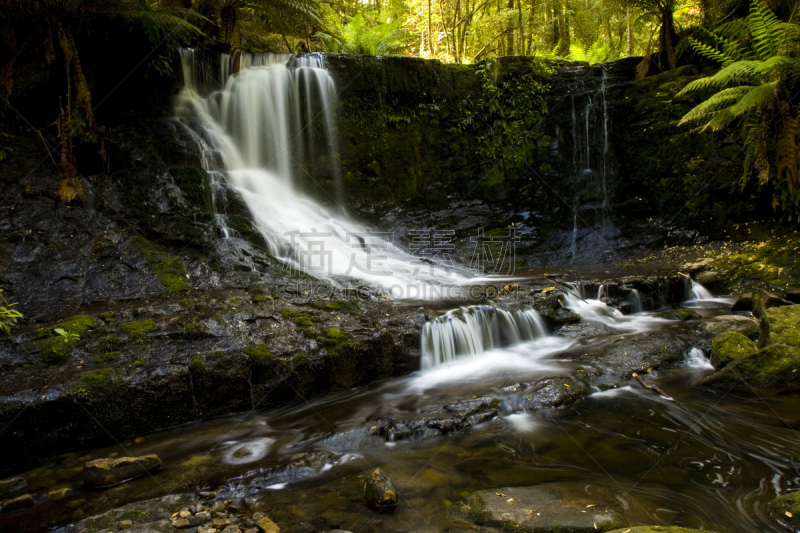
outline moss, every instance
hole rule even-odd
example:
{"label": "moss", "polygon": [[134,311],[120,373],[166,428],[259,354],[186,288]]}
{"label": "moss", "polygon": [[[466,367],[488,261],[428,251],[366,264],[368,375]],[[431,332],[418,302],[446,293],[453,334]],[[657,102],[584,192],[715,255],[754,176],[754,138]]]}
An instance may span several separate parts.
{"label": "moss", "polygon": [[190,299],[183,299],[178,302],[179,306],[182,310],[185,310],[190,309],[194,307],[194,302]]}
{"label": "moss", "polygon": [[780,343],[792,346],[800,347],[800,305],[788,305],[790,306],[774,307],[765,310],[761,324],[762,334],[758,344],[762,347],[774,343]]}
{"label": "moss", "polygon": [[134,366],[139,367],[143,367],[145,364],[145,358],[143,357],[138,357],[134,362]]}
{"label": "moss", "polygon": [[734,360],[723,368],[700,382],[699,384],[722,389],[734,389],[744,392],[751,392],[751,388],[772,388],[793,390],[800,389],[800,347],[788,346],[784,344],[771,344],[751,355]]}
{"label": "moss", "polygon": [[86,403],[93,415],[97,417],[100,422],[106,424],[111,424],[119,422],[125,417],[126,411],[119,380],[115,378],[111,368],[101,368],[80,374],[77,380],[70,389],[70,395]]}
{"label": "moss", "polygon": [[252,300],[254,303],[258,303],[263,302],[268,300],[268,297],[260,295],[255,295],[257,296],[253,296]]}
{"label": "moss", "polygon": [[203,356],[197,353],[192,359],[189,365],[190,371],[197,373],[203,372],[205,369],[205,361]]}
{"label": "moss", "polygon": [[193,321],[186,324],[184,328],[184,335],[189,338],[201,338],[209,332],[209,328],[207,324],[197,321]]}
{"label": "moss", "polygon": [[188,286],[185,280],[186,276],[185,268],[181,259],[168,254],[155,244],[140,236],[133,236],[132,240],[137,249],[147,258],[148,262],[153,268],[159,281],[171,291],[176,292],[186,290]]}
{"label": "moss", "polygon": [[102,312],[98,314],[98,317],[105,322],[110,323],[108,322],[113,322],[116,318],[116,312],[112,311],[108,311],[106,312]]}
{"label": "moss", "polygon": [[118,362],[121,358],[121,351],[111,351],[113,352],[108,352],[101,355],[95,356],[93,359],[94,363],[99,364]]}
{"label": "moss", "polygon": [[315,317],[311,314],[306,312],[288,309],[284,309],[280,311],[283,318],[291,321],[299,327],[303,328],[312,327],[315,323]]}
{"label": "moss", "polygon": [[127,332],[132,339],[139,342],[143,341],[145,338],[147,333],[153,332],[156,328],[154,321],[147,319],[149,320],[135,321],[123,323],[119,326],[123,331]]}
{"label": "moss", "polygon": [[721,368],[736,359],[749,356],[758,350],[755,344],[748,338],[738,331],[731,331],[717,335],[713,340],[711,351],[711,363],[716,368]]}
{"label": "moss", "polygon": [[703,531],[695,529],[675,526],[637,526],[630,528],[626,527],[607,532],[610,533],[710,533],[707,531]]}
{"label": "moss", "polygon": [[663,318],[669,320],[673,320],[686,321],[694,319],[699,319],[700,315],[695,311],[691,309],[673,309],[671,310],[662,312],[657,314],[656,317]]}
{"label": "moss", "polygon": [[767,510],[773,519],[784,525],[788,530],[796,531],[800,530],[800,491],[785,494],[770,502],[767,506]]}
{"label": "moss", "polygon": [[229,303],[233,305],[239,305],[241,302],[242,301],[240,297],[236,297],[229,299]]}
{"label": "moss", "polygon": [[60,336],[54,336],[45,340],[39,353],[39,357],[44,364],[49,365],[54,365],[61,364],[69,360],[71,353],[78,339],[66,340]]}
{"label": "moss", "polygon": [[268,346],[264,344],[256,344],[244,348],[243,352],[248,355],[252,363],[257,366],[268,366],[272,364],[273,360],[273,356]]}
{"label": "moss", "polygon": [[62,329],[70,333],[75,333],[82,337],[88,334],[93,329],[97,327],[99,323],[94,317],[87,315],[76,315],[53,326],[51,330],[58,328]]}
{"label": "moss", "polygon": [[98,344],[101,349],[107,352],[117,351],[121,349],[124,345],[124,341],[116,335],[109,335],[98,338]]}

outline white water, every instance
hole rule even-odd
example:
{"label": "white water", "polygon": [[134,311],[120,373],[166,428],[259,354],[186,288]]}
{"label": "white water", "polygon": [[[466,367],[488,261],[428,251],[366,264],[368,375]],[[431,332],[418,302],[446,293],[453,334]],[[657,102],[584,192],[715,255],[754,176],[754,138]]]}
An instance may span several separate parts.
{"label": "white water", "polygon": [[[335,185],[321,188],[329,191],[333,205],[340,205],[340,182],[333,109],[336,92],[334,81],[325,70],[320,56],[293,57],[268,54],[242,54],[238,59],[241,71],[233,75],[234,56],[223,55],[219,71],[223,86],[221,90],[203,94],[211,69],[198,60],[194,51],[185,50],[181,53],[185,83],[176,107],[179,119],[200,147],[203,165],[209,173],[213,192],[225,182],[239,192],[250,210],[256,227],[266,241],[270,254],[282,260],[288,268],[299,270],[340,285],[353,278],[364,281],[393,298],[430,298],[433,293],[442,294],[442,287],[454,288],[468,278],[465,271],[446,260],[433,262],[407,253],[393,243],[391,235],[372,232],[356,225],[343,214],[330,212],[300,191],[301,182],[317,182],[307,169],[311,158],[320,154],[326,168],[333,169],[327,177]],[[217,218],[222,236],[231,236],[223,217]],[[323,140],[314,135],[315,127],[321,123],[324,131]],[[435,235],[431,235],[431,247],[437,246]]]}
{"label": "white water", "polygon": [[697,348],[692,348],[689,353],[687,357],[686,365],[691,368],[695,368],[707,370],[713,370],[714,368],[711,364],[709,360],[701,349]]}
{"label": "white water", "polygon": [[421,335],[422,359],[422,369],[429,369],[452,361],[461,356],[479,355],[491,349],[518,344],[547,336],[546,327],[540,315],[533,309],[511,311],[489,306],[472,306],[449,311],[446,314],[424,324]]}
{"label": "white water", "polygon": [[691,298],[697,300],[709,300],[714,298],[712,293],[706,289],[703,285],[695,281],[690,278],[691,290]]}

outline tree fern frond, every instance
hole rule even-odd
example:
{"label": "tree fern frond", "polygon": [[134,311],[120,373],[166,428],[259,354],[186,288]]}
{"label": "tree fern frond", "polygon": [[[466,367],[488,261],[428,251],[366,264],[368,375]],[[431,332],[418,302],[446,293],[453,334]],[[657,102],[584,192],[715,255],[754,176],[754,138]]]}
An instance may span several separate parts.
{"label": "tree fern frond", "polygon": [[702,43],[691,37],[688,40],[691,47],[696,52],[703,57],[719,62],[724,66],[736,60],[736,58],[725,53],[719,51],[706,44]]}
{"label": "tree fern frond", "polygon": [[768,7],[764,4],[762,0],[752,0],[748,20],[751,36],[753,40],[753,47],[761,59],[766,59],[778,53],[782,35],[781,22]]}
{"label": "tree fern frond", "polygon": [[791,195],[794,196],[798,189],[798,183],[800,180],[800,157],[798,154],[798,135],[800,135],[800,117],[788,115],[784,115],[782,122],[781,128],[778,134],[777,145],[777,173],[779,178],[786,180]]}
{"label": "tree fern frond", "polygon": [[734,87],[722,90],[703,102],[697,105],[691,110],[680,120],[679,124],[694,122],[705,119],[724,108],[729,107],[738,101],[751,90],[752,86],[741,86],[739,87]]}
{"label": "tree fern frond", "polygon": [[761,107],[766,108],[772,107],[775,103],[776,95],[777,82],[772,82],[753,87],[744,95],[741,98],[735,105],[731,106],[730,111],[734,117],[739,117],[743,115],[757,110]]}

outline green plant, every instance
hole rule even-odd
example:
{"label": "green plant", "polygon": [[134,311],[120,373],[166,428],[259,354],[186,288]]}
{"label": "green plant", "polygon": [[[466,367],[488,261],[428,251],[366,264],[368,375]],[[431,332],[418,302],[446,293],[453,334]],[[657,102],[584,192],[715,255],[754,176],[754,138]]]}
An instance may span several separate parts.
{"label": "green plant", "polygon": [[800,85],[800,25],[781,22],[762,0],[753,0],[745,24],[729,25],[718,33],[706,30],[712,46],[691,37],[690,44],[697,53],[721,64],[722,68],[714,74],[688,84],[679,94],[698,93],[713,93],[683,117],[681,123],[702,123],[701,129],[721,130],[738,121],[741,127],[746,153],[743,182],[747,182],[755,170],[762,185],[775,178],[779,184],[787,186],[780,198],[776,195],[774,204],[792,205],[797,199],[800,182],[800,155],[798,151],[798,137],[800,133],[800,103],[796,98]]}
{"label": "green plant", "polygon": [[80,338],[80,334],[70,332],[60,328],[55,328],[54,332],[62,338],[64,343],[71,344],[77,342]]}
{"label": "green plant", "polygon": [[[16,324],[19,319],[23,318],[23,314],[14,308],[18,303],[8,303],[2,295],[0,294],[0,331],[6,334],[10,333],[12,327]],[[0,288],[0,293],[4,290]]]}

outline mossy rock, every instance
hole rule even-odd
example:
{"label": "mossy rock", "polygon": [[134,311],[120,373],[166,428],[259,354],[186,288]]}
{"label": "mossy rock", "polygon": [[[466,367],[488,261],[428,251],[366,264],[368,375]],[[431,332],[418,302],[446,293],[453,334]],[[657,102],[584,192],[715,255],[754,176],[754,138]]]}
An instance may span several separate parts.
{"label": "mossy rock", "polygon": [[266,344],[256,344],[244,348],[243,351],[249,358],[250,362],[255,366],[265,367],[269,366],[273,363],[274,359],[270,349]]}
{"label": "mossy rock", "polygon": [[190,299],[183,299],[178,302],[179,306],[182,310],[186,310],[191,309],[195,306],[194,301]]}
{"label": "mossy rock", "polygon": [[99,338],[98,343],[99,347],[106,352],[120,351],[125,344],[124,340],[119,337],[115,335],[108,335]]}
{"label": "mossy rock", "polygon": [[188,338],[194,339],[198,339],[206,337],[210,335],[209,327],[206,323],[197,321],[193,321],[186,324],[184,328],[184,336]]}
{"label": "mossy rock", "polygon": [[662,312],[655,315],[660,318],[663,318],[668,320],[685,321],[701,318],[699,314],[695,311],[691,309],[674,309]]}
{"label": "mossy rock", "polygon": [[138,236],[133,236],[132,241],[136,247],[145,257],[154,270],[159,281],[172,292],[178,292],[188,289],[186,274],[184,265],[181,259],[167,254],[161,247],[142,237]]}
{"label": "mossy rock", "polygon": [[770,517],[783,527],[792,531],[800,531],[800,491],[785,494],[770,502],[767,506],[767,510]]}
{"label": "mossy rock", "polygon": [[121,358],[121,351],[114,351],[108,352],[94,357],[93,361],[97,364],[113,363],[119,361]]}
{"label": "mossy rock", "polygon": [[108,322],[113,322],[116,318],[117,313],[113,311],[108,311],[106,312],[102,312],[98,314],[98,317],[105,322],[110,323]]}
{"label": "mossy rock", "polygon": [[729,282],[716,271],[706,271],[697,275],[697,281],[701,284],[713,294],[725,294],[729,287]]}
{"label": "mossy rock", "polygon": [[54,336],[48,338],[43,342],[39,357],[45,365],[56,365],[61,364],[69,360],[72,351],[77,343],[77,339],[67,340],[61,336]]}
{"label": "mossy rock", "polygon": [[743,392],[751,392],[751,389],[768,388],[788,390],[795,390],[800,389],[800,347],[781,344],[772,344],[751,355],[736,359],[720,370],[700,381],[699,384],[722,390],[737,390]]}
{"label": "mossy rock", "polygon": [[70,333],[77,334],[82,337],[88,334],[93,329],[99,325],[98,321],[94,317],[83,314],[81,315],[76,315],[66,320],[55,325],[52,329],[60,328]]}
{"label": "mossy rock", "polygon": [[693,529],[689,527],[667,526],[638,526],[634,527],[625,527],[621,529],[615,529],[614,531],[610,531],[607,533],[715,533],[712,531]]}
{"label": "mossy rock", "polygon": [[771,308],[794,305],[792,303],[784,299],[780,295],[761,290],[757,290],[753,292],[753,315],[759,318],[763,317],[767,310]]}
{"label": "mossy rock", "polygon": [[69,394],[75,398],[85,403],[92,413],[102,424],[114,424],[122,421],[126,415],[125,403],[120,382],[114,374],[111,368],[102,368],[79,374],[77,381],[70,387]]}
{"label": "mossy rock", "polygon": [[720,369],[734,360],[751,355],[759,350],[755,343],[738,331],[731,331],[716,336],[713,340],[711,351],[711,363],[715,368]]}
{"label": "mossy rock", "polygon": [[299,327],[303,328],[312,327],[316,321],[316,317],[307,312],[288,309],[282,309],[280,312],[283,318],[291,321]]}
{"label": "mossy rock", "polygon": [[145,320],[128,322],[120,324],[119,328],[128,333],[131,338],[137,341],[140,341],[144,339],[147,333],[153,332],[156,328],[154,320]]}
{"label": "mossy rock", "polygon": [[190,370],[195,373],[202,373],[205,369],[205,358],[201,355],[197,353],[192,359],[189,365]]}
{"label": "mossy rock", "polygon": [[734,312],[753,312],[753,292],[747,292],[739,295],[731,310]]}
{"label": "mossy rock", "polygon": [[790,306],[776,307],[767,309],[762,317],[761,324],[761,330],[758,343],[759,347],[764,347],[770,344],[784,344],[800,348],[800,305],[792,305]]}

